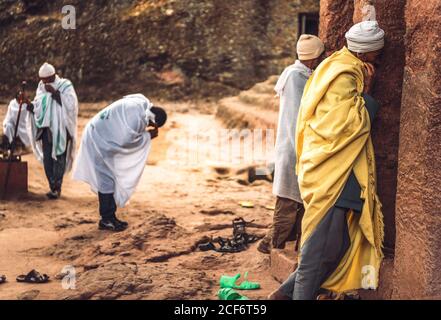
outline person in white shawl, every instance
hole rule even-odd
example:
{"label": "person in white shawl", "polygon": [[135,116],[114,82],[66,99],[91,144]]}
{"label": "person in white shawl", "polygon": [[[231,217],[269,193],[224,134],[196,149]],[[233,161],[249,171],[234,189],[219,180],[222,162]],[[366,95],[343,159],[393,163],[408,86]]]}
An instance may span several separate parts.
{"label": "person in white shawl", "polygon": [[32,148],[37,159],[44,164],[45,171],[49,184],[50,190],[47,194],[49,199],[55,199],[60,198],[63,179],[64,174],[71,170],[75,154],[76,146],[77,123],[78,111],[78,101],[76,93],[72,84],[68,79],[60,78],[56,73],[55,68],[46,62],[39,70],[40,81],[36,92],[36,96],[32,103],[28,101],[28,110],[29,110],[27,126]]}
{"label": "person in white shawl", "polygon": [[83,134],[78,156],[74,166],[73,179],[88,183],[94,193],[98,193],[100,216],[99,229],[103,230],[120,231],[126,229],[128,224],[116,218],[116,207],[124,207],[134,192],[143,172],[150,149],[152,139],[158,136],[158,128],[165,124],[167,116],[163,109],[152,105],[150,101],[142,94],[135,94],[126,96],[110,105],[94,116],[86,126]]}
{"label": "person in white shawl", "polygon": [[313,35],[304,34],[299,39],[297,45],[297,52],[298,58],[293,65],[288,66],[281,75],[275,87],[275,91],[280,98],[279,118],[277,132],[275,150],[275,163],[273,189],[273,194],[277,196],[272,226],[265,238],[259,243],[258,250],[263,253],[269,254],[272,248],[284,249],[286,241],[295,239],[300,231],[300,224],[303,211],[303,203],[300,194],[295,168],[296,161],[295,136],[297,119],[304,88],[307,81],[312,74],[312,70],[318,66],[324,56],[324,44],[319,38]]}
{"label": "person in white shawl", "polygon": [[[17,118],[20,108],[20,104],[19,102],[20,98],[18,93],[16,97],[10,101],[3,123],[3,143],[4,147],[13,143]],[[15,143],[16,151],[21,147],[30,148],[31,145],[26,126],[27,120],[27,104],[23,103],[21,106],[21,110],[19,122],[17,129],[17,137]]]}

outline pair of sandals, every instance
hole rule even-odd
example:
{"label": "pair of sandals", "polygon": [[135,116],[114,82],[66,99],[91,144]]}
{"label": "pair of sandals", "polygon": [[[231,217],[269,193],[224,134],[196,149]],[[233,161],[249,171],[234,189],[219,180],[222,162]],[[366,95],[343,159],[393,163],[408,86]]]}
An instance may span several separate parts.
{"label": "pair of sandals", "polygon": [[249,300],[249,298],[238,293],[235,289],[240,290],[256,290],[261,288],[260,284],[256,282],[252,282],[248,281],[248,272],[246,272],[244,276],[244,280],[238,285],[236,284],[237,280],[241,277],[241,274],[237,274],[233,277],[227,276],[221,276],[220,280],[220,284],[221,288],[218,292],[218,296],[220,300]]}
{"label": "pair of sandals", "polygon": [[[17,282],[24,283],[40,284],[49,282],[49,276],[45,274],[41,274],[37,271],[35,270],[31,270],[28,274],[24,275],[19,275],[16,279]],[[0,275],[0,284],[2,284],[6,282],[6,278],[4,275]]]}
{"label": "pair of sandals", "polygon": [[246,226],[247,222],[242,218],[235,218],[232,223],[233,231],[233,237],[232,239],[220,237],[213,238],[209,238],[205,241],[199,244],[198,247],[201,251],[208,251],[213,250],[217,252],[224,253],[237,253],[246,250],[248,247],[248,245],[259,240],[260,238],[254,235],[251,235],[246,232]]}

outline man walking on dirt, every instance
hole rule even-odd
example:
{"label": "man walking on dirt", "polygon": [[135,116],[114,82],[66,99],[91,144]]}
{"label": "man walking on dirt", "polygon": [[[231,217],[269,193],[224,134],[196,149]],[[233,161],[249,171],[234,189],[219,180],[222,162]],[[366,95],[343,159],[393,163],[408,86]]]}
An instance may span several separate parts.
{"label": "man walking on dirt", "polygon": [[47,194],[48,199],[56,199],[60,198],[63,179],[64,174],[71,170],[76,148],[77,119],[78,113],[78,101],[77,96],[71,81],[57,76],[55,68],[46,62],[39,70],[40,81],[36,92],[36,96],[33,102],[27,101],[29,111],[27,124],[28,128],[28,133],[33,151],[38,160],[44,164],[44,168],[49,184],[50,190]]}
{"label": "man walking on dirt", "polygon": [[99,230],[122,231],[129,225],[116,217],[117,206],[124,207],[134,192],[144,170],[151,145],[151,140],[158,136],[158,128],[163,126],[167,119],[167,114],[162,108],[153,106],[149,100],[141,94],[132,94],[111,104],[100,112],[86,125],[83,135],[78,157],[74,168],[73,179],[88,183],[91,187],[92,191],[98,194],[100,215]]}
{"label": "man walking on dirt", "polygon": [[284,248],[286,240],[295,240],[299,233],[301,219],[304,211],[295,170],[296,159],[295,148],[295,135],[297,118],[305,84],[322,59],[324,52],[324,44],[319,38],[313,35],[303,34],[297,44],[297,50],[298,60],[292,65],[286,68],[281,75],[276,85],[275,90],[280,97],[280,105],[278,126],[275,150],[276,153],[273,192],[277,197],[272,227],[266,237],[259,243],[258,250],[263,253],[269,254],[272,248]]}

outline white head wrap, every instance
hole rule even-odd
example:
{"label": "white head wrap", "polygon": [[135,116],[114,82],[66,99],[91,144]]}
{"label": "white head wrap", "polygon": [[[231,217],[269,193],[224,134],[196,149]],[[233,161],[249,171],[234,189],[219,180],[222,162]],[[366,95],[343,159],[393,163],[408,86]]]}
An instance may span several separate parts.
{"label": "white head wrap", "polygon": [[42,78],[46,78],[52,76],[56,74],[56,70],[55,70],[54,66],[46,62],[40,67],[39,72],[39,77]]}
{"label": "white head wrap", "polygon": [[139,94],[133,94],[125,96],[124,97],[124,98],[129,99],[135,99],[139,101],[142,105],[145,111],[145,121],[147,124],[151,121],[155,123],[155,114],[150,110],[153,106],[149,99],[142,94],[138,93]]}
{"label": "white head wrap", "polygon": [[350,50],[357,53],[363,53],[375,51],[384,48],[384,38],[385,32],[379,26],[377,21],[364,21],[354,25],[345,35],[347,42],[349,51]]}

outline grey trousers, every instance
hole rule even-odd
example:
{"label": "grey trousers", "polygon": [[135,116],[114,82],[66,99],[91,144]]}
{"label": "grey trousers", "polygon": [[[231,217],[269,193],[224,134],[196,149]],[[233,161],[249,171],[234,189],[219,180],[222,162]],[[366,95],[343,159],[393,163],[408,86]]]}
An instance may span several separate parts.
{"label": "grey trousers", "polygon": [[61,155],[57,156],[57,160],[52,159],[52,145],[53,147],[52,136],[50,130],[46,128],[44,128],[41,136],[43,148],[43,160],[44,168],[48,182],[49,182],[49,186],[52,191],[61,191],[62,184],[66,166],[66,159],[67,151]]}
{"label": "grey trousers", "polygon": [[347,215],[349,209],[335,206],[330,209],[301,249],[301,256],[300,263],[296,271],[290,275],[288,279],[282,284],[279,290],[288,297],[292,297],[293,300],[315,300],[319,292],[321,286],[332,273],[334,272],[350,246],[350,240],[347,222]]}

